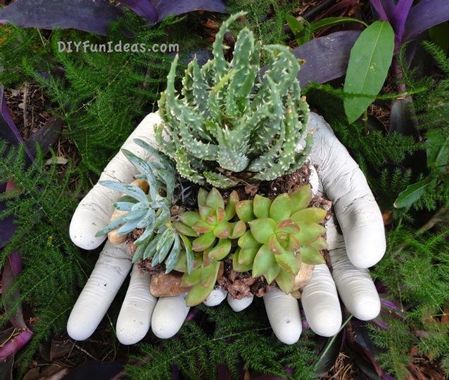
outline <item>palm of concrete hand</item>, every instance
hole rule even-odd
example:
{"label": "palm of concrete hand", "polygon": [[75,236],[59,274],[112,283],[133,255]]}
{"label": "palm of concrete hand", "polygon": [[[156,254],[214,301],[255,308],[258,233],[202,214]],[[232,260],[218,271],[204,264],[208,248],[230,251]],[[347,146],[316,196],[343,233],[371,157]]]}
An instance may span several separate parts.
{"label": "palm of concrete hand", "polygon": [[[341,326],[342,316],[337,290],[348,311],[361,320],[375,319],[380,310],[380,300],[367,269],[381,259],[385,251],[385,236],[381,214],[363,174],[323,118],[311,112],[308,127],[314,131],[314,144],[310,158],[311,163],[317,167],[317,174],[311,180],[315,192],[323,192],[333,201],[335,214],[344,235],[338,234],[332,219],[326,224],[329,253],[333,270],[332,275],[325,264],[314,267],[311,281],[303,290],[301,301],[306,319],[314,332],[323,336],[331,336],[337,333]],[[95,330],[103,318],[125,279],[131,269],[131,280],[118,318],[116,331],[119,341],[124,344],[135,344],[146,335],[151,325],[153,333],[160,338],[171,338],[181,327],[189,310],[184,301],[184,296],[156,298],[149,293],[149,274],[132,267],[131,259],[125,245],[114,246],[107,242],[87,283],[74,306],[67,325],[68,335],[77,340],[87,339]],[[70,227],[70,235],[73,242],[81,248],[89,250],[97,248],[105,239],[95,237],[96,232],[109,222],[118,194],[97,183],[80,203],[73,216]],[[284,343],[293,344],[299,339],[302,327],[298,300],[274,288],[264,296],[265,307],[275,335]],[[134,169],[120,151],[107,166],[99,180],[112,179],[127,183],[133,179]],[[151,142],[153,126],[161,121],[159,116],[154,113],[148,115],[130,136],[123,147],[146,159],[145,152],[133,142],[136,137]],[[250,305],[252,298],[236,300],[227,295],[228,301],[233,310],[240,311]],[[226,298],[226,293],[218,289],[211,294],[205,303],[210,306],[217,305]]]}

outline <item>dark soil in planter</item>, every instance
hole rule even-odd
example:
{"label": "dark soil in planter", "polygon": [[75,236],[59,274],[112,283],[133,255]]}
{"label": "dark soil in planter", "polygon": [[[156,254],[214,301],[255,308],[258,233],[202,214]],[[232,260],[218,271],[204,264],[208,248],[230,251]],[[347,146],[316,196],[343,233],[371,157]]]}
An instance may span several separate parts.
{"label": "dark soil in planter", "polygon": [[251,272],[237,272],[232,269],[232,260],[228,259],[224,261],[224,272],[222,277],[218,279],[217,284],[228,292],[234,299],[241,299],[248,296],[253,295],[257,297],[261,297],[268,291],[269,285],[263,277],[259,277],[255,278],[251,276]]}

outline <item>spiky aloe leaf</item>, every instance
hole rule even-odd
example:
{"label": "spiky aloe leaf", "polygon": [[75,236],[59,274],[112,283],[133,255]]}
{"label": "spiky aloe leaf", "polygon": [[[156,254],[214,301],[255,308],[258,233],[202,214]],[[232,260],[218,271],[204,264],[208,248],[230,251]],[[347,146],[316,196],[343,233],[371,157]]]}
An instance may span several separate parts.
{"label": "spiky aloe leaf", "polygon": [[205,179],[206,179],[208,183],[215,187],[225,189],[230,188],[235,186],[239,183],[238,182],[231,179],[220,173],[216,173],[211,171],[203,171],[203,175]]}
{"label": "spiky aloe leaf", "polygon": [[[220,188],[228,188],[244,181],[238,178],[249,178],[253,181],[270,180],[285,174],[304,162],[306,156],[296,149],[297,143],[305,138],[308,108],[301,96],[297,76],[299,65],[297,60],[287,47],[278,45],[263,46],[255,42],[253,33],[246,28],[242,29],[237,37],[231,62],[224,58],[224,36],[231,23],[244,14],[240,12],[226,20],[218,32],[213,47],[213,58],[200,68],[195,60],[188,65],[182,83],[181,97],[175,91],[175,80],[178,57],[174,60],[167,78],[167,87],[161,96],[159,103],[164,126],[156,131],[156,139],[162,151],[175,161],[180,175],[198,184],[206,182]],[[266,70],[261,71],[261,50],[265,56]],[[247,176],[238,176],[233,173],[248,172]],[[309,146],[303,146],[304,153]]]}

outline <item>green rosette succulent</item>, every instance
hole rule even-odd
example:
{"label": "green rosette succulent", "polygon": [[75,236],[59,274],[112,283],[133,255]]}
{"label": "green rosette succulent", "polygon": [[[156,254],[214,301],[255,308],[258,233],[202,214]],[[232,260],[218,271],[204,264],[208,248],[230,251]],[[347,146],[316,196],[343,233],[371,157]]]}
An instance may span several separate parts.
{"label": "green rosette succulent", "polygon": [[[295,171],[303,165],[311,148],[311,136],[307,133],[308,105],[301,96],[297,75],[300,67],[297,59],[286,46],[278,45],[262,45],[255,41],[253,33],[247,28],[243,28],[237,36],[232,59],[229,63],[224,56],[223,38],[232,23],[245,13],[240,12],[232,16],[222,24],[213,45],[213,58],[200,67],[195,58],[190,62],[184,74],[181,95],[176,92],[175,83],[178,56],[173,62],[167,79],[167,86],[159,101],[159,112],[163,121],[155,131],[158,148],[176,162],[176,169],[180,175],[197,184],[208,183],[217,188],[228,188],[237,185],[241,180],[268,181]],[[303,149],[298,148],[298,142],[302,142]],[[264,64],[262,69],[261,56]]]}
{"label": "green rosette succulent", "polygon": [[191,246],[192,251],[197,253],[196,264],[192,272],[183,275],[183,285],[192,287],[185,300],[189,306],[197,305],[203,301],[214,288],[220,268],[220,261],[229,255],[233,246],[232,241],[237,239],[245,233],[247,228],[246,223],[242,221],[231,222],[235,217],[235,206],[239,200],[237,192],[233,191],[229,196],[226,203],[218,190],[214,188],[209,192],[201,188],[198,193],[198,211],[188,211],[179,215],[179,221],[175,222],[174,226],[181,235],[192,237]]}
{"label": "green rosette succulent", "polygon": [[251,270],[253,277],[263,276],[270,285],[274,281],[285,293],[289,293],[293,290],[294,280],[300,269],[301,263],[314,264],[325,263],[320,251],[326,248],[326,242],[324,238],[325,228],[321,224],[325,219],[327,211],[321,208],[313,207],[308,207],[312,198],[312,193],[309,185],[304,185],[291,194],[283,193],[272,200],[257,194],[254,199],[241,201],[236,205],[236,212],[240,220],[248,223],[250,229],[238,239],[238,248],[233,256],[233,269],[242,272]]}
{"label": "green rosette succulent", "polygon": [[136,178],[145,180],[149,186],[148,193],[144,192],[139,186],[112,181],[101,181],[100,184],[125,195],[114,204],[115,209],[123,212],[123,216],[113,220],[95,235],[100,236],[107,234],[116,229],[119,235],[126,235],[137,229],[144,231],[134,242],[137,247],[132,259],[135,262],[147,259],[151,259],[152,266],[164,263],[167,273],[175,269],[179,262],[183,262],[186,270],[190,271],[193,266],[193,254],[190,249],[189,241],[186,237],[178,233],[171,220],[170,209],[173,203],[176,178],[176,172],[171,162],[143,140],[135,139],[137,144],[150,152],[152,159],[147,161],[143,160],[129,151],[122,148],[122,152],[138,171]]}
{"label": "green rosette succulent", "polygon": [[257,194],[254,199],[240,201],[237,192],[233,191],[225,203],[218,189],[212,189],[209,193],[202,188],[198,195],[198,211],[189,211],[179,215],[179,221],[175,223],[178,232],[190,237],[192,250],[197,254],[194,269],[183,276],[183,285],[191,287],[186,299],[187,305],[194,306],[205,300],[215,286],[220,268],[220,262],[228,256],[232,256],[232,269],[238,272],[251,271],[253,277],[263,276],[269,284],[274,282],[286,293],[292,292],[295,278],[298,274],[302,263],[314,265],[325,263],[320,251],[326,248],[326,242],[324,237],[325,229],[322,224],[328,211],[315,207],[308,207],[312,199],[312,192],[309,185],[303,185],[291,194],[281,194],[272,200]]}

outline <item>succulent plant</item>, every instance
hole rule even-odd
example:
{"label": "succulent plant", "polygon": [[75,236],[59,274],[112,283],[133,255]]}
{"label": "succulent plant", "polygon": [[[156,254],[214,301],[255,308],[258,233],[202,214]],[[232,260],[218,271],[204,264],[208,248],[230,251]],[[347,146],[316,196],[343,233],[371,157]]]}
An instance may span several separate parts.
{"label": "succulent plant", "polygon": [[[188,64],[182,83],[182,97],[175,90],[175,80],[178,57],[172,63],[167,82],[167,88],[160,96],[159,111],[163,121],[156,129],[158,148],[175,161],[178,173],[193,182],[200,184],[207,182],[218,188],[227,188],[237,185],[242,178],[256,181],[271,180],[296,170],[304,163],[311,146],[311,137],[307,131],[308,105],[301,96],[298,79],[299,63],[288,47],[277,45],[262,45],[255,41],[253,33],[247,28],[243,28],[238,34],[231,63],[224,59],[223,39],[231,23],[244,14],[240,12],[232,16],[222,24],[213,45],[213,58],[200,67],[195,59]],[[298,142],[303,142],[303,148],[297,149]],[[261,69],[261,55],[266,65]]]}
{"label": "succulent plant", "polygon": [[209,192],[201,188],[198,193],[198,211],[188,211],[179,215],[179,222],[174,224],[178,231],[184,235],[196,237],[192,242],[192,250],[195,252],[207,252],[207,255],[210,260],[222,260],[230,253],[232,244],[231,239],[237,239],[245,233],[246,229],[246,225],[244,221],[230,222],[235,217],[235,206],[239,200],[237,192],[233,190],[228,199],[226,205],[222,196],[218,190],[214,188]]}
{"label": "succulent plant", "polygon": [[105,235],[115,230],[118,235],[126,235],[137,229],[143,229],[142,233],[134,243],[137,247],[133,257],[133,262],[150,258],[153,266],[164,263],[168,274],[181,261],[181,254],[185,252],[186,269],[190,270],[193,265],[193,256],[188,239],[178,233],[171,221],[170,209],[173,202],[176,177],[175,169],[170,162],[151,146],[142,140],[136,139],[136,143],[150,152],[153,159],[146,161],[128,151],[123,149],[122,151],[126,158],[135,166],[139,173],[136,177],[148,184],[148,192],[137,185],[123,183],[112,181],[101,181],[100,184],[114,190],[125,194],[114,205],[115,209],[124,214],[113,221],[97,233],[97,236]]}
{"label": "succulent plant", "polygon": [[205,300],[215,287],[222,262],[209,259],[205,251],[202,256],[196,260],[198,264],[190,273],[184,273],[182,280],[182,285],[185,286],[191,287],[186,297],[186,304],[189,306],[196,306]]}
{"label": "succulent plant", "polygon": [[237,239],[245,233],[247,227],[245,222],[241,221],[230,222],[235,218],[235,206],[240,199],[236,191],[231,192],[226,203],[218,190],[214,188],[209,192],[201,188],[198,193],[198,211],[188,211],[179,215],[179,220],[173,224],[179,233],[194,238],[191,244],[192,251],[197,252],[196,264],[192,272],[183,276],[183,285],[192,287],[187,296],[186,303],[191,306],[201,303],[207,297],[214,287],[218,276],[221,261],[231,253],[232,241]]}
{"label": "succulent plant", "polygon": [[179,233],[194,238],[191,249],[197,253],[193,271],[183,275],[183,285],[192,287],[186,298],[188,305],[192,306],[204,301],[215,286],[221,267],[220,261],[231,255],[234,270],[238,272],[252,271],[252,277],[263,276],[270,285],[274,281],[285,293],[293,292],[294,283],[302,264],[316,265],[325,262],[320,252],[327,247],[324,237],[325,229],[321,224],[325,219],[327,211],[321,208],[309,207],[312,197],[310,185],[303,185],[291,194],[280,194],[273,200],[257,194],[254,199],[240,201],[236,190],[231,193],[226,204],[218,190],[214,188],[209,192],[201,188],[198,194],[198,211],[188,211],[179,215],[179,221],[174,224]]}
{"label": "succulent plant", "polygon": [[256,194],[255,199],[239,201],[236,206],[236,212],[240,220],[248,223],[250,229],[238,239],[238,248],[233,256],[233,269],[241,272],[252,270],[252,277],[263,276],[270,285],[274,280],[285,293],[291,293],[295,277],[299,272],[301,263],[312,264],[325,263],[320,251],[326,248],[326,242],[324,238],[325,228],[320,224],[324,219],[327,212],[323,208],[308,207],[313,195],[309,185],[304,185],[291,194],[284,193],[279,195],[273,200]]}

